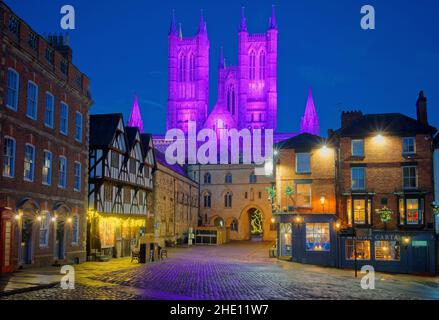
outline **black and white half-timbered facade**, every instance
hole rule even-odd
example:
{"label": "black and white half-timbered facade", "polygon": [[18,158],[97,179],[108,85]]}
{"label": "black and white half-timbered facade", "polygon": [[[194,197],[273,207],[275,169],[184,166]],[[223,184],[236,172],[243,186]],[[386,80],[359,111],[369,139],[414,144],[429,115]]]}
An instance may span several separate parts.
{"label": "black and white half-timbered facade", "polygon": [[153,189],[153,179],[152,175],[155,168],[155,161],[153,143],[151,135],[140,133],[137,127],[128,127],[124,125],[122,114],[90,115],[89,183],[89,231],[88,252],[90,256],[102,255],[106,256],[119,257],[130,255],[132,246],[137,246],[141,237],[153,233],[152,193]]}

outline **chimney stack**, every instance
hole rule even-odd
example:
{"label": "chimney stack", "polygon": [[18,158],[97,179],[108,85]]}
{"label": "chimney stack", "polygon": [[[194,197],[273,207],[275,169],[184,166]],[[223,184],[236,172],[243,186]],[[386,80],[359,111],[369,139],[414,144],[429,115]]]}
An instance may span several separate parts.
{"label": "chimney stack", "polygon": [[418,122],[425,125],[428,125],[427,106],[427,99],[425,96],[423,91],[420,91],[418,99],[416,103],[417,117]]}
{"label": "chimney stack", "polygon": [[361,118],[363,115],[361,111],[343,111],[341,117],[341,127],[344,128],[348,126],[353,122]]}

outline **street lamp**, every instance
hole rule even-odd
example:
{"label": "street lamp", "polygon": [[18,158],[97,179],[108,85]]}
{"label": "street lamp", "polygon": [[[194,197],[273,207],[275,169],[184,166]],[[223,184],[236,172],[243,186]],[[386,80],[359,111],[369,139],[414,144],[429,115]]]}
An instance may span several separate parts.
{"label": "street lamp", "polygon": [[320,198],[320,202],[322,206],[322,210],[324,213],[324,207],[326,200],[325,196],[323,194]]}

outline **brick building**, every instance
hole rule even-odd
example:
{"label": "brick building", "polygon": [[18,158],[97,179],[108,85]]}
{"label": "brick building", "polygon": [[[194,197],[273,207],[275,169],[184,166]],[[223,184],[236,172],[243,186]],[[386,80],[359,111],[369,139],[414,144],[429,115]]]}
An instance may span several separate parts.
{"label": "brick building", "polygon": [[398,113],[390,114],[373,114],[363,115],[360,111],[344,112],[341,121],[343,126],[330,137],[337,141],[339,149],[337,163],[337,192],[340,198],[339,213],[343,225],[340,256],[341,267],[352,267],[356,259],[361,264],[372,264],[378,270],[392,272],[415,273],[434,273],[437,252],[433,227],[433,216],[430,204],[433,200],[433,162],[432,141],[437,129],[428,125],[427,110],[427,101],[422,91],[416,103],[417,113],[417,120]]}
{"label": "brick building", "polygon": [[1,170],[0,182],[1,244],[0,253],[1,271],[7,272],[24,265],[50,265],[56,260],[69,263],[83,261],[85,257],[86,229],[86,219],[88,139],[88,120],[89,108],[92,103],[89,93],[89,79],[72,64],[72,52],[65,38],[55,36],[45,39],[39,35],[24,21],[14,14],[5,4],[0,2],[0,135],[2,156],[0,160]]}
{"label": "brick building", "polygon": [[255,175],[255,170],[256,166],[252,164],[229,164],[223,165],[220,164],[216,165],[190,165],[187,173],[200,183],[200,225],[208,226],[225,227],[227,231],[227,238],[231,240],[260,240],[271,241],[276,238],[276,229],[272,221],[272,212],[266,189],[272,185],[273,181],[272,177],[260,175]]}
{"label": "brick building", "polygon": [[437,134],[434,140],[434,174],[435,194],[435,201],[438,202],[439,202],[439,134]]}
{"label": "brick building", "polygon": [[280,257],[292,259],[297,262],[335,266],[337,249],[336,238],[338,222],[336,214],[335,171],[335,148],[327,143],[325,138],[309,134],[302,134],[275,144],[275,182],[275,196],[273,200],[273,209],[276,220],[279,224],[278,253]]}
{"label": "brick building", "polygon": [[199,208],[199,186],[197,182],[189,177],[184,168],[178,164],[172,165],[168,164],[165,158],[165,155],[156,149],[155,152],[156,157],[157,169],[154,174],[154,201],[155,223],[155,241],[164,247],[166,241],[181,242],[179,241],[187,242],[188,234],[191,228],[197,228]]}

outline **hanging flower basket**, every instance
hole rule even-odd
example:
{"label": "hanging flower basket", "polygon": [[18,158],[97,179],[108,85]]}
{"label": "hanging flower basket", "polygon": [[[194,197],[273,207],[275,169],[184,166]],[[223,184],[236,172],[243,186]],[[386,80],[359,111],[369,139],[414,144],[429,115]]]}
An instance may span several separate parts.
{"label": "hanging flower basket", "polygon": [[381,221],[381,222],[386,223],[390,222],[392,220],[393,210],[390,209],[386,207],[377,210],[379,217]]}
{"label": "hanging flower basket", "polygon": [[432,202],[431,205],[433,209],[433,214],[438,214],[439,216],[439,202]]}

